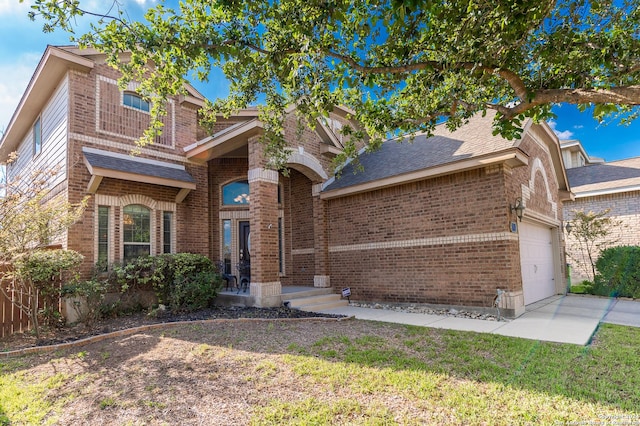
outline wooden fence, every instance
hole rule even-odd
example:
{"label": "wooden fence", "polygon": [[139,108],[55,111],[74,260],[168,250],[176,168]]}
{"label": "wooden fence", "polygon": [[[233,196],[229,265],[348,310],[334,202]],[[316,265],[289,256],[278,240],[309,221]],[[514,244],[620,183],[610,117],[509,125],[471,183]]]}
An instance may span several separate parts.
{"label": "wooden fence", "polygon": [[28,316],[11,301],[17,301],[22,302],[23,300],[28,303],[29,295],[16,291],[14,291],[9,294],[10,298],[8,298],[0,291],[0,316],[1,322],[0,333],[0,337],[4,337],[17,332],[27,332],[31,327],[31,322]]}

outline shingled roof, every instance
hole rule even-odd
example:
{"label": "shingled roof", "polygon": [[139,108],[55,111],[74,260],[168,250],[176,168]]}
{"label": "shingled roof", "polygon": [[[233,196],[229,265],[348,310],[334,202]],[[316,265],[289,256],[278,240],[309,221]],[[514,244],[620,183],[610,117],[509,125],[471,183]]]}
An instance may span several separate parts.
{"label": "shingled roof", "polygon": [[583,196],[596,195],[600,193],[622,192],[628,190],[640,190],[640,157],[629,159],[568,169],[566,172],[572,190],[578,197]]}
{"label": "shingled roof", "polygon": [[112,170],[143,176],[147,176],[191,183],[195,183],[194,178],[185,170],[184,166],[163,162],[149,160],[133,157],[127,158],[122,155],[118,155],[114,153],[101,152],[84,147],[83,152],[88,164],[93,168]]}
{"label": "shingled roof", "polygon": [[444,124],[438,125],[434,132],[434,136],[428,138],[424,135],[417,135],[413,141],[403,138],[386,141],[379,150],[369,153],[363,153],[358,160],[365,170],[357,171],[353,164],[347,164],[343,169],[340,177],[331,182],[325,187],[324,191],[336,190],[392,177],[399,176],[422,170],[459,162],[466,160],[506,151],[514,148],[518,141],[510,141],[498,136],[492,135],[492,125],[494,114],[488,114],[484,117],[478,115],[471,118],[467,124],[452,132],[448,130]]}

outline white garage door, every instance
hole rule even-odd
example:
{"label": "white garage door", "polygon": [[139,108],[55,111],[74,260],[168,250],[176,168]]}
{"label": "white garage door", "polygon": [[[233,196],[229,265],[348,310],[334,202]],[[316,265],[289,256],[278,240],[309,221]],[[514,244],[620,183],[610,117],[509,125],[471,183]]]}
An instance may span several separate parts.
{"label": "white garage door", "polygon": [[525,222],[519,223],[519,240],[523,286],[524,300],[525,305],[529,304],[556,294],[554,275],[554,261],[552,239],[552,233],[550,228]]}

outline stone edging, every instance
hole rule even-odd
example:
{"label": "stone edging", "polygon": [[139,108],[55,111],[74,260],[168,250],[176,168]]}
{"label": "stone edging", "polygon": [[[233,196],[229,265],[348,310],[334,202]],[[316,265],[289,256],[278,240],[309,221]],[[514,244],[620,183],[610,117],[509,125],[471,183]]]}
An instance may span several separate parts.
{"label": "stone edging", "polygon": [[248,318],[226,319],[215,319],[186,321],[168,322],[151,324],[88,337],[71,342],[62,343],[48,346],[39,346],[31,347],[5,352],[0,352],[0,358],[5,358],[49,352],[83,346],[89,344],[116,337],[123,337],[146,331],[191,324],[205,324],[219,322],[258,322],[281,321],[289,322],[308,321],[341,321],[354,319],[354,316],[347,316],[338,318],[326,317],[292,318]]}

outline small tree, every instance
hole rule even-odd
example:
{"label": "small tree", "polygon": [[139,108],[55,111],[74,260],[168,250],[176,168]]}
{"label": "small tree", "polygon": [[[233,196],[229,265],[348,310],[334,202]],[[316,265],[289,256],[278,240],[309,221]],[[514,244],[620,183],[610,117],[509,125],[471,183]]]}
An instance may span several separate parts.
{"label": "small tree", "polygon": [[[0,292],[27,316],[31,319],[34,330],[39,338],[38,318],[39,294],[37,286],[30,274],[23,266],[29,263],[24,260],[39,258],[33,254],[47,247],[74,223],[78,221],[85,210],[89,196],[76,204],[69,203],[60,196],[53,195],[51,185],[59,171],[58,169],[40,170],[33,171],[27,176],[5,179],[5,194],[0,200],[0,261],[3,267],[0,273]],[[51,276],[62,273],[66,266],[57,269]],[[15,161],[16,157],[13,153],[9,159],[9,163]],[[12,296],[19,294],[27,297],[18,299]],[[61,262],[65,265],[75,265],[75,262]]]}
{"label": "small tree", "polygon": [[576,262],[577,266],[593,281],[596,274],[596,262],[600,252],[605,249],[615,244],[619,240],[616,238],[612,238],[612,231],[616,228],[620,227],[622,223],[608,216],[610,209],[606,209],[599,212],[590,211],[586,213],[582,210],[573,210],[573,219],[569,222],[568,233],[571,237],[570,246],[569,257]]}

